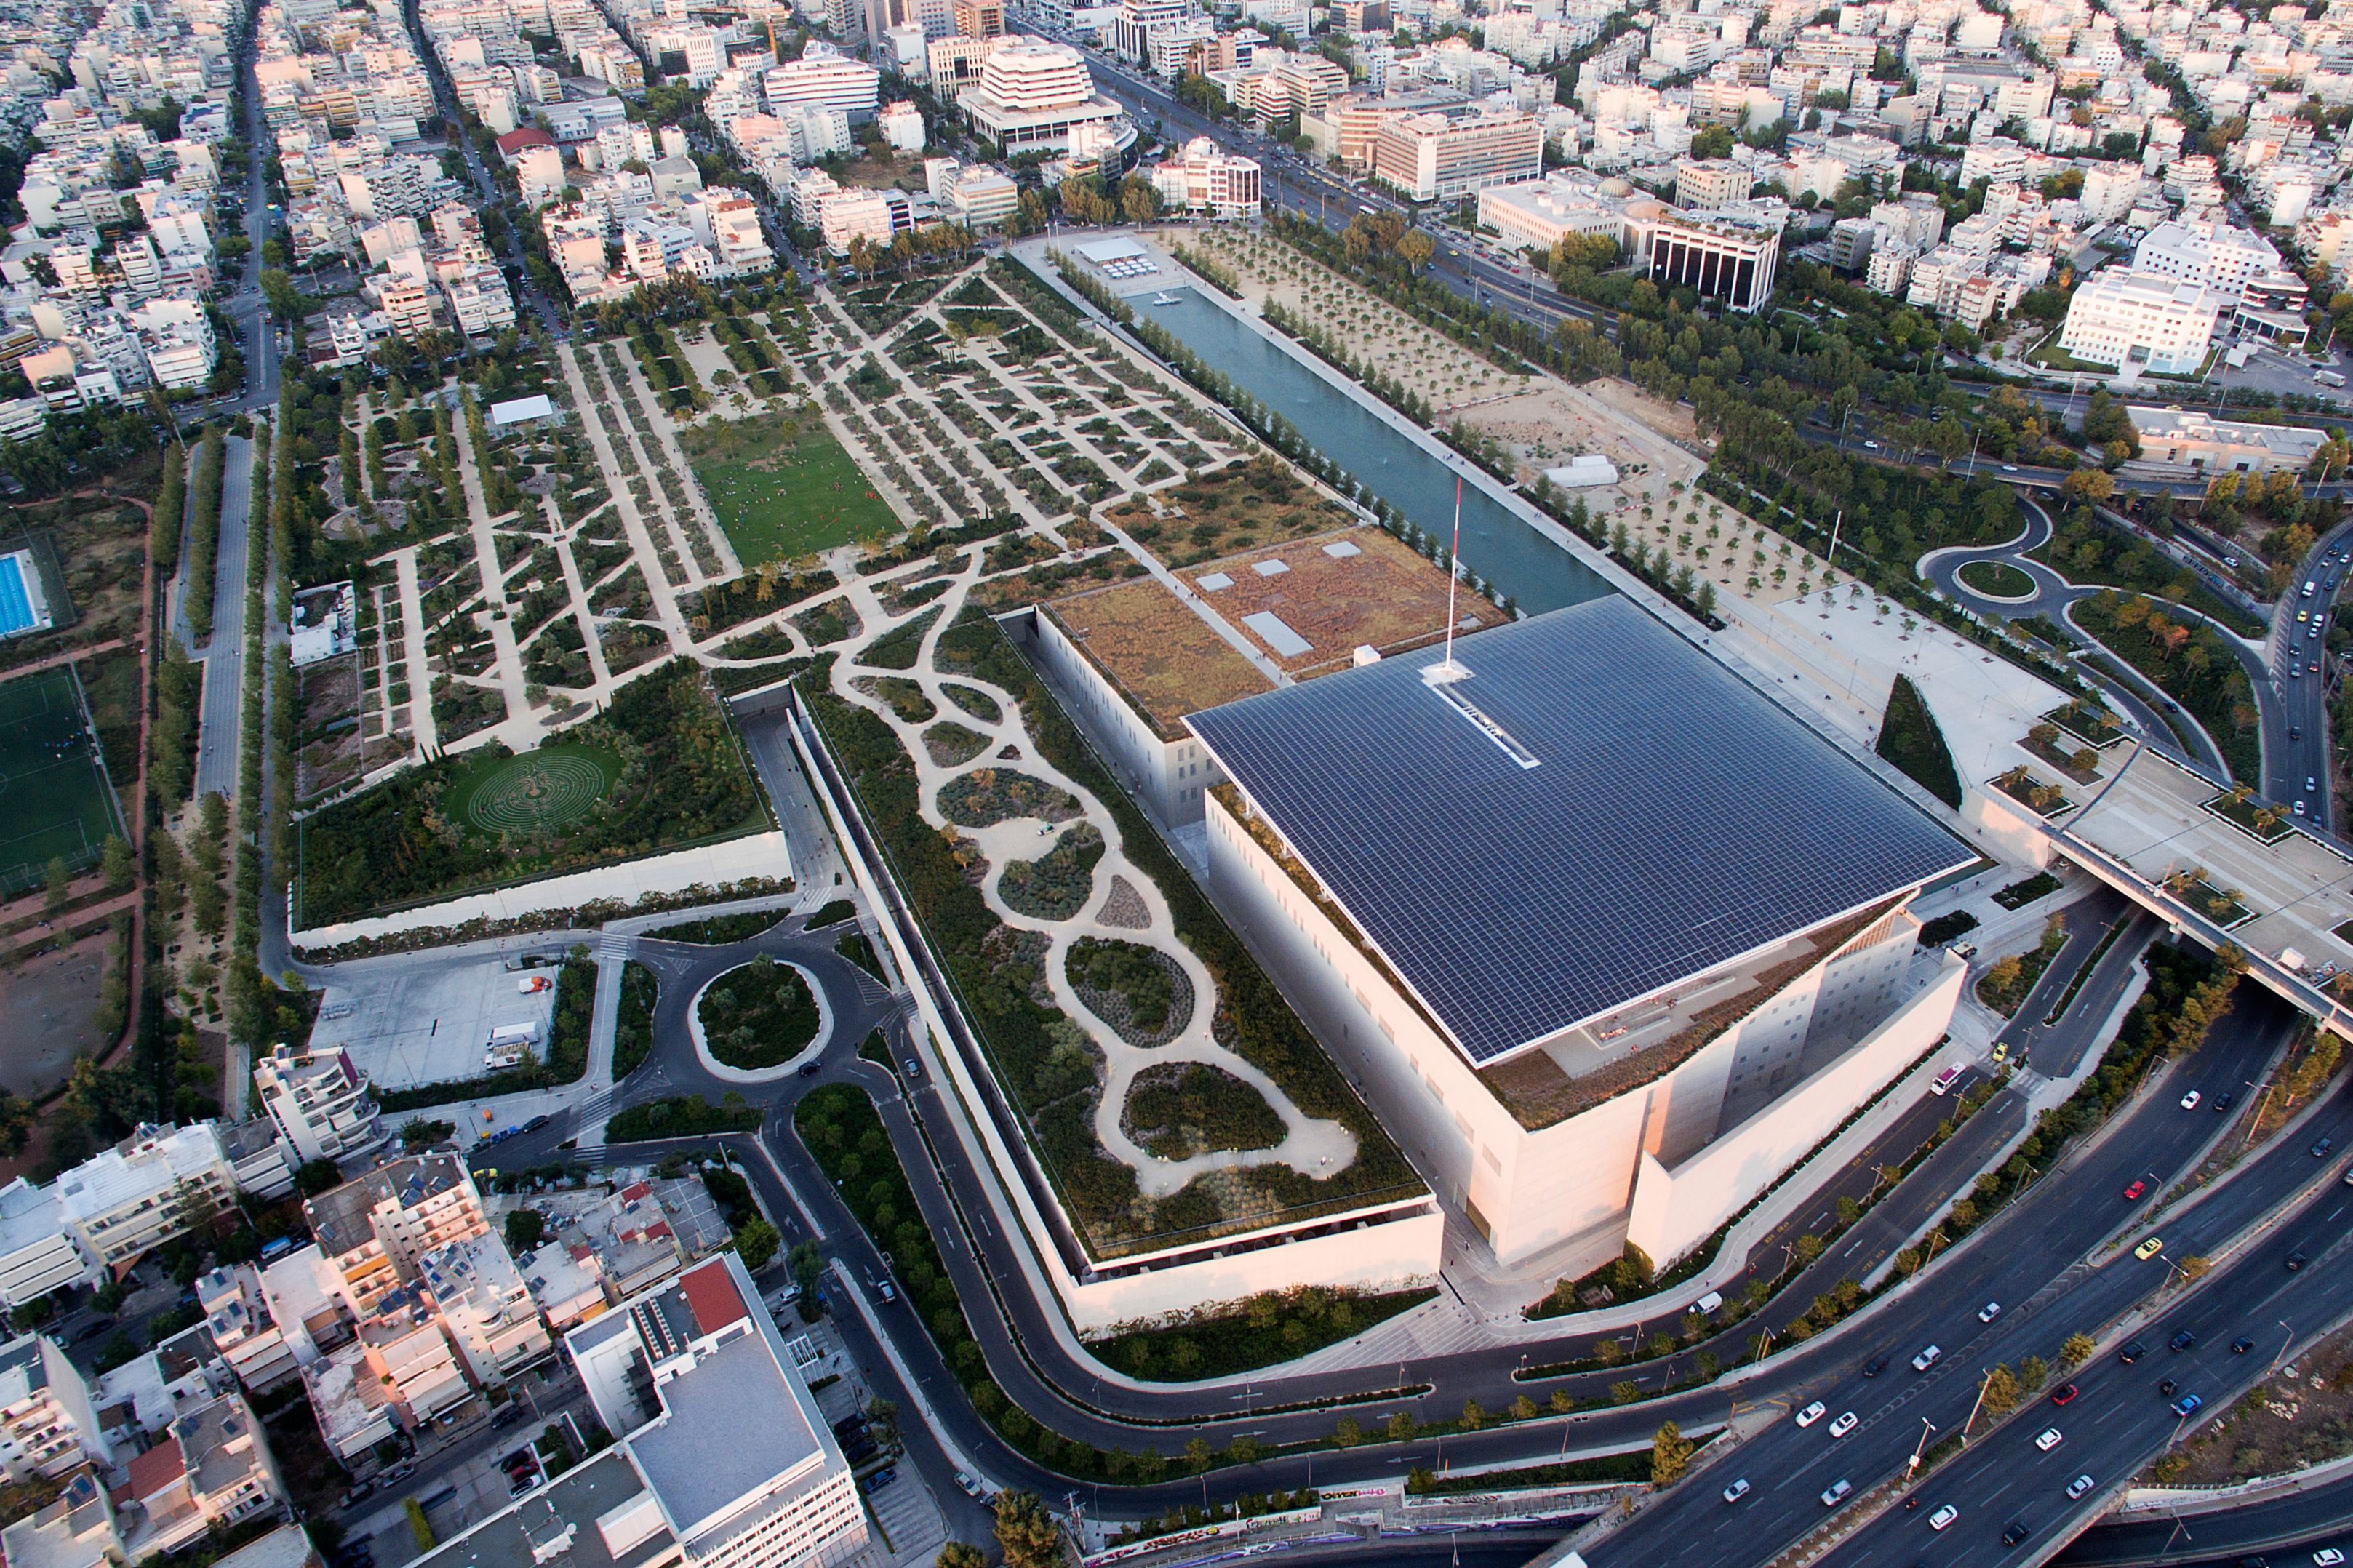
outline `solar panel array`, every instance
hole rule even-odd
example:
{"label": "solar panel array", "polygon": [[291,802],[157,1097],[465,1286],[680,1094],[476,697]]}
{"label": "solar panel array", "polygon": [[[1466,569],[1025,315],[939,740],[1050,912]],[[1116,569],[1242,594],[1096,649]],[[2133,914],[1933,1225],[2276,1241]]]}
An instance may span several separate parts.
{"label": "solar panel array", "polygon": [[1537,761],[1529,768],[1425,682],[1420,670],[1444,657],[1438,646],[1194,714],[1188,722],[1472,1060],[1482,1065],[1643,994],[1971,861],[1970,850],[1866,771],[1629,602],[1612,595],[1457,642],[1456,659],[1472,672],[1455,689]]}

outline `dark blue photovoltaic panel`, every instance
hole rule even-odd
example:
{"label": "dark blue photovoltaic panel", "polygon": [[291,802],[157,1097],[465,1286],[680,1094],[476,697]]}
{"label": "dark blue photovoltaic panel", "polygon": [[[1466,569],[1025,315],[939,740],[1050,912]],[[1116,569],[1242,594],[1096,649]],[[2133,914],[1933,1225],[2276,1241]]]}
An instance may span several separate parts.
{"label": "dark blue photovoltaic panel", "polygon": [[1196,713],[1187,721],[1473,1062],[1485,1063],[1627,1001],[1970,862],[1974,852],[1868,772],[1627,600],[1613,595],[1462,640],[1456,656],[1472,673],[1451,689],[1537,763],[1532,767],[1420,677],[1443,653],[1436,647]]}

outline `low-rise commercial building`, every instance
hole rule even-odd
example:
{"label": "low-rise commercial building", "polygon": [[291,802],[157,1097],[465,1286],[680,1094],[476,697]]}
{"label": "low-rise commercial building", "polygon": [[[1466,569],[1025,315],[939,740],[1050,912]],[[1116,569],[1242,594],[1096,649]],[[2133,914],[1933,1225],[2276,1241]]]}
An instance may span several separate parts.
{"label": "low-rise commercial building", "polygon": [[2131,405],[2127,407],[2142,448],[2135,465],[2158,465],[2184,475],[2284,472],[2302,474],[2327,442],[2330,432],[2317,428],[2250,424],[2220,419],[2195,409]]}

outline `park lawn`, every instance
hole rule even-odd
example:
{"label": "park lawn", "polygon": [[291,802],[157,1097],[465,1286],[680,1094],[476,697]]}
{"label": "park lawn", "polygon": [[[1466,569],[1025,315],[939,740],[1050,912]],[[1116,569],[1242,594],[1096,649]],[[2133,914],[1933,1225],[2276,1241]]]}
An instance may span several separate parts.
{"label": "park lawn", "polygon": [[817,421],[756,419],[733,423],[713,421],[681,431],[692,467],[741,563],[748,569],[772,562],[802,559],[850,542],[879,543],[899,532],[902,525],[843,447]]}

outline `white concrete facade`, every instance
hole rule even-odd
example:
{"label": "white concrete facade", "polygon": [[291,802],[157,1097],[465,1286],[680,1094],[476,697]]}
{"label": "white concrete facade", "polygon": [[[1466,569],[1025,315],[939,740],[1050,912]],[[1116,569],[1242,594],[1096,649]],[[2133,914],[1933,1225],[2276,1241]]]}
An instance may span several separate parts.
{"label": "white concrete facade", "polygon": [[[1207,802],[1209,889],[1229,917],[1261,936],[1271,973],[1444,1201],[1465,1215],[1507,1268],[1565,1243],[1625,1228],[1632,1222],[1645,1160],[1659,1166],[1645,1234],[1687,1249],[1729,1218],[1941,1035],[1958,989],[1947,986],[1924,1007],[1897,1005],[1918,924],[1902,907],[1890,909],[1771,994],[1672,1069],[1556,1122],[1527,1129],[1378,965],[1314,902],[1218,796]],[[1850,1068],[1862,1047],[1839,1045],[1860,1035],[1867,1045],[1886,1031],[1922,1042],[1881,1069],[1900,1046],[1883,1044],[1863,1072]],[[1701,1153],[1726,1135],[1751,1153],[1696,1167]],[[1803,1089],[1828,1072],[1842,1094]],[[1653,1253],[1662,1267],[1678,1253]]]}

